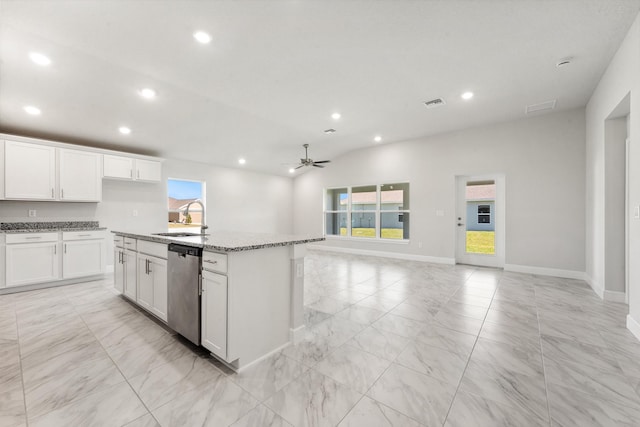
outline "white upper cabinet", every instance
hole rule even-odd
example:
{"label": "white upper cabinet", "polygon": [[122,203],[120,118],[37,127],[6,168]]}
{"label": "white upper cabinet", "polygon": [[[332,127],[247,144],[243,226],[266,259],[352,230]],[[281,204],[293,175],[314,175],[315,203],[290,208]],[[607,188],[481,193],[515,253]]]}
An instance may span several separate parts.
{"label": "white upper cabinet", "polygon": [[109,155],[103,155],[103,174],[104,178],[125,179],[129,180],[133,179],[133,158],[121,156]]}
{"label": "white upper cabinet", "polygon": [[10,199],[52,200],[56,198],[55,190],[56,186],[56,147],[11,141],[5,141],[5,198]]}
{"label": "white upper cabinet", "polygon": [[137,159],[135,161],[136,173],[135,180],[157,182],[161,181],[161,163],[157,161],[154,161]]}
{"label": "white upper cabinet", "polygon": [[59,149],[59,165],[60,191],[59,196],[60,200],[69,201],[86,201],[97,202],[101,200],[102,181],[101,180],[101,154],[84,151],[64,149]]}
{"label": "white upper cabinet", "polygon": [[123,156],[108,155],[104,155],[103,166],[103,174],[104,178],[142,181],[153,182],[161,182],[161,163],[157,161],[137,159]]}

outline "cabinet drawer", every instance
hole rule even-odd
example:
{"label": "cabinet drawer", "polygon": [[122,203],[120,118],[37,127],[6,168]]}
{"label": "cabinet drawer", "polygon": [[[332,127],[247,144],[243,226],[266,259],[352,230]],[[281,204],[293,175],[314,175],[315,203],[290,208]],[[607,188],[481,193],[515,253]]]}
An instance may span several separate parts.
{"label": "cabinet drawer", "polygon": [[10,234],[6,234],[6,244],[21,243],[53,242],[58,240],[58,232],[48,232],[46,233],[30,233]]}
{"label": "cabinet drawer", "polygon": [[105,238],[103,230],[92,230],[90,231],[83,231],[63,232],[63,240],[66,241],[77,240],[100,239]]}
{"label": "cabinet drawer", "polygon": [[225,254],[204,251],[203,254],[203,269],[211,271],[219,272],[225,274],[227,273],[227,255]]}
{"label": "cabinet drawer", "polygon": [[138,253],[142,253],[164,259],[167,259],[167,253],[168,247],[166,244],[147,241],[143,240],[139,240],[137,246]]}
{"label": "cabinet drawer", "polygon": [[127,249],[135,251],[137,250],[137,239],[132,238],[128,237],[124,237],[124,248]]}
{"label": "cabinet drawer", "polygon": [[122,248],[124,245],[124,237],[120,235],[114,235],[113,239],[114,245],[114,246]]}

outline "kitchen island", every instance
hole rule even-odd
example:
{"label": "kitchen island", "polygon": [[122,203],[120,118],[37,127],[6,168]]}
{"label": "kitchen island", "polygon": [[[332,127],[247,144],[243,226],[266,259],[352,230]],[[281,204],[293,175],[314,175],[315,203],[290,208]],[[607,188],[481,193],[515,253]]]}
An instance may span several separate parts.
{"label": "kitchen island", "polygon": [[171,243],[202,249],[202,283],[200,344],[234,370],[240,370],[297,341],[304,327],[303,296],[305,243],[321,241],[324,237],[233,232],[213,232],[209,234],[180,237],[113,231],[115,246],[115,286],[128,299],[146,309],[162,321],[167,322],[167,275],[167,248]]}

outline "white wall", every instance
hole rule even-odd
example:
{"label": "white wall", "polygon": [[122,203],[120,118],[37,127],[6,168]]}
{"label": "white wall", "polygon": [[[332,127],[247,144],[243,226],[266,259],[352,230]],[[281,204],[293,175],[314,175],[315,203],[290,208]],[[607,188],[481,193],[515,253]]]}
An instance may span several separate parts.
{"label": "white wall", "polygon": [[[585,270],[584,238],[585,170],[585,125],[583,108],[533,117],[517,121],[460,131],[406,142],[376,146],[352,152],[336,159],[324,170],[311,170],[294,180],[295,233],[317,233],[322,231],[323,188],[364,184],[376,184],[409,181],[411,185],[411,235],[410,244],[328,240],[325,244],[337,247],[400,253],[416,256],[454,259],[455,255],[455,176],[504,173],[506,177],[506,264],[571,271],[580,276]],[[436,217],[435,210],[445,210],[445,217]]]}
{"label": "white wall", "polygon": [[[157,184],[108,180],[103,180],[103,201],[98,203],[27,202],[15,201],[0,201],[0,222],[37,221],[71,221],[98,220],[100,225],[112,230],[147,233],[167,231],[167,194],[166,183],[168,177],[206,181],[206,215],[210,233],[218,230],[275,233],[292,233],[292,197],[293,183],[291,178],[256,173],[235,169],[217,167],[206,164],[169,159],[163,163],[162,182]],[[28,209],[36,209],[37,218],[28,218]],[[138,216],[132,216],[135,209]]]}
{"label": "white wall", "polygon": [[586,241],[587,245],[586,268],[593,287],[597,290],[604,289],[605,283],[606,222],[605,135],[605,121],[630,92],[630,112],[628,132],[631,141],[630,154],[629,184],[630,212],[625,213],[630,217],[628,234],[629,238],[629,305],[630,315],[636,322],[640,321],[640,265],[637,261],[640,257],[640,220],[632,217],[633,207],[640,205],[640,128],[640,15],[635,21],[625,39],[601,79],[586,108],[586,131],[587,151],[586,180],[587,204]]}

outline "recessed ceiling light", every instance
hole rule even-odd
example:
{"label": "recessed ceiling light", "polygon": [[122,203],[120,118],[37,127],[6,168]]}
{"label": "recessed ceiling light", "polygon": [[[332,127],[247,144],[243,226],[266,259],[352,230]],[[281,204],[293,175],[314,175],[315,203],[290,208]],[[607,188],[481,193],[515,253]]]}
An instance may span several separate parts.
{"label": "recessed ceiling light", "polygon": [[119,132],[122,134],[127,135],[131,133],[131,129],[130,128],[125,126],[121,126],[120,128],[119,126]]}
{"label": "recessed ceiling light", "polygon": [[34,106],[25,106],[23,108],[25,112],[31,115],[39,115],[41,114],[41,110],[38,108]]}
{"label": "recessed ceiling light", "polygon": [[156,91],[150,88],[144,88],[140,90],[139,89],[139,93],[143,98],[150,99],[154,99],[156,96]]}
{"label": "recessed ceiling light", "polygon": [[239,164],[244,165],[246,163],[246,159],[242,158],[241,157],[238,161]]}
{"label": "recessed ceiling light", "polygon": [[194,38],[199,42],[203,44],[209,44],[212,39],[212,37],[207,33],[203,31],[198,31],[193,34]]}
{"label": "recessed ceiling light", "polygon": [[374,137],[374,141],[376,142],[380,142],[382,141],[382,137],[378,135]]}
{"label": "recessed ceiling light", "polygon": [[290,168],[289,171],[290,174],[292,174],[296,171],[295,170],[294,168]]}
{"label": "recessed ceiling light", "polygon": [[46,56],[40,53],[36,52],[31,52],[29,55],[30,59],[35,63],[42,66],[47,66],[51,64],[51,60]]}
{"label": "recessed ceiling light", "polygon": [[335,120],[337,120],[341,118],[341,114],[337,112],[336,112],[331,115],[331,117]]}
{"label": "recessed ceiling light", "polygon": [[466,100],[470,100],[474,95],[473,92],[468,91],[466,92],[465,92],[461,95],[462,99]]}

